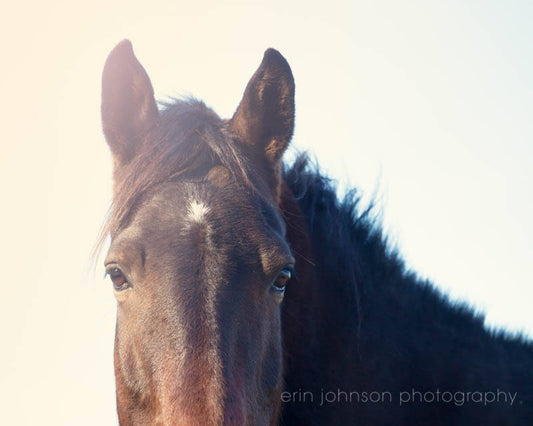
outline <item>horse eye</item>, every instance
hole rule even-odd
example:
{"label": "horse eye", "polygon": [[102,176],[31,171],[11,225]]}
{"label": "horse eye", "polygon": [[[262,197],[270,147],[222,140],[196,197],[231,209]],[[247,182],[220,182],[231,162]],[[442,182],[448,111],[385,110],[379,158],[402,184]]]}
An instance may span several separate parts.
{"label": "horse eye", "polygon": [[113,283],[113,286],[116,291],[121,291],[127,289],[129,285],[124,275],[120,269],[115,266],[113,266],[106,269],[106,273],[110,278]]}
{"label": "horse eye", "polygon": [[272,290],[277,294],[283,294],[286,288],[287,283],[288,283],[292,276],[293,272],[292,268],[288,267],[285,267],[285,268],[281,270],[277,277],[272,286]]}

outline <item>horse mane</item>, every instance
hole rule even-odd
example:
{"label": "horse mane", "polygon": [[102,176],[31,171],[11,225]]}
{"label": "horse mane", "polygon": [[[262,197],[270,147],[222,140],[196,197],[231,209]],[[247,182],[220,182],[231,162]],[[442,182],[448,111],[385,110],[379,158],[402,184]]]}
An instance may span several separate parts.
{"label": "horse mane", "polygon": [[[485,315],[465,302],[452,300],[429,280],[422,278],[407,268],[403,259],[396,248],[391,244],[384,232],[374,202],[365,208],[361,207],[361,197],[357,189],[352,189],[340,200],[334,180],[326,177],[310,159],[307,154],[300,154],[292,165],[286,167],[284,174],[286,182],[294,194],[307,222],[316,256],[321,260],[316,264],[322,281],[334,289],[335,296],[355,306],[352,312],[336,310],[337,315],[351,315],[359,333],[362,322],[375,324],[374,319],[380,315],[375,312],[386,310],[390,302],[412,326],[410,333],[416,334],[414,327],[423,327],[419,320],[431,317],[433,325],[448,328],[450,332],[474,338],[480,337],[485,330]],[[514,342],[520,347],[533,347],[525,336],[491,328],[487,333],[494,339]]]}

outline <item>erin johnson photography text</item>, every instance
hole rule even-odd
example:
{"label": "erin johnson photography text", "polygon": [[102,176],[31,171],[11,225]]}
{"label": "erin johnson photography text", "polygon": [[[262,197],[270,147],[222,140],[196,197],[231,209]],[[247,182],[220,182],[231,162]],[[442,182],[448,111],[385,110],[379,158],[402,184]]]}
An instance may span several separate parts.
{"label": "erin johnson photography text", "polygon": [[477,391],[473,390],[465,391],[453,391],[437,389],[433,390],[417,390],[413,388],[395,392],[383,391],[351,391],[322,389],[318,392],[300,390],[292,392],[282,392],[281,399],[283,403],[313,403],[321,406],[350,403],[357,404],[396,404],[400,405],[415,404],[452,404],[456,406],[462,406],[468,404],[477,404],[481,405],[502,404],[512,405],[520,402],[516,392],[511,392],[498,389],[491,391]]}

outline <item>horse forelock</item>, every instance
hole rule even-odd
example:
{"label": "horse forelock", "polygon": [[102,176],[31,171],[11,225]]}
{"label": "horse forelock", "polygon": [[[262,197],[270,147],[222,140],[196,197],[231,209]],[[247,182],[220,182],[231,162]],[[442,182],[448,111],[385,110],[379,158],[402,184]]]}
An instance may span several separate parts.
{"label": "horse forelock", "polygon": [[[112,204],[96,245],[95,254],[99,252],[108,234],[112,237],[126,226],[143,198],[161,184],[177,180],[185,180],[200,181],[206,179],[217,186],[230,179],[239,183],[242,187],[259,194],[261,193],[250,177],[248,162],[248,157],[242,147],[226,134],[225,123],[217,114],[200,101],[193,98],[184,100],[176,99],[171,103],[162,103],[163,108],[158,123],[145,134],[137,155],[114,176],[114,192]],[[194,209],[194,217],[203,209]]]}

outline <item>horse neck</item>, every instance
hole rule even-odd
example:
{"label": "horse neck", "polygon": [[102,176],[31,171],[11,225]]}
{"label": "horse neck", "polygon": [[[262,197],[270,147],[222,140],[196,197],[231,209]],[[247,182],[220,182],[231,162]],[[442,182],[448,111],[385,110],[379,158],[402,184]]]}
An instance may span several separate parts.
{"label": "horse neck", "polygon": [[[482,389],[518,392],[526,402],[533,398],[531,387],[533,380],[533,349],[531,344],[489,332],[484,328],[483,319],[464,305],[454,305],[429,284],[406,272],[402,260],[388,249],[380,231],[373,230],[371,224],[346,219],[337,204],[327,207],[336,211],[323,216],[332,218],[332,223],[315,226],[321,219],[319,210],[325,206],[319,202],[296,201],[290,189],[283,186],[281,209],[287,223],[287,233],[296,260],[298,276],[288,289],[283,308],[283,332],[287,389],[292,390],[302,389],[317,394],[321,389],[356,388],[363,390],[375,389],[396,391],[411,387],[434,390],[439,386],[463,390]],[[315,214],[314,220],[309,221],[309,214]],[[531,410],[531,401],[526,404]]]}

